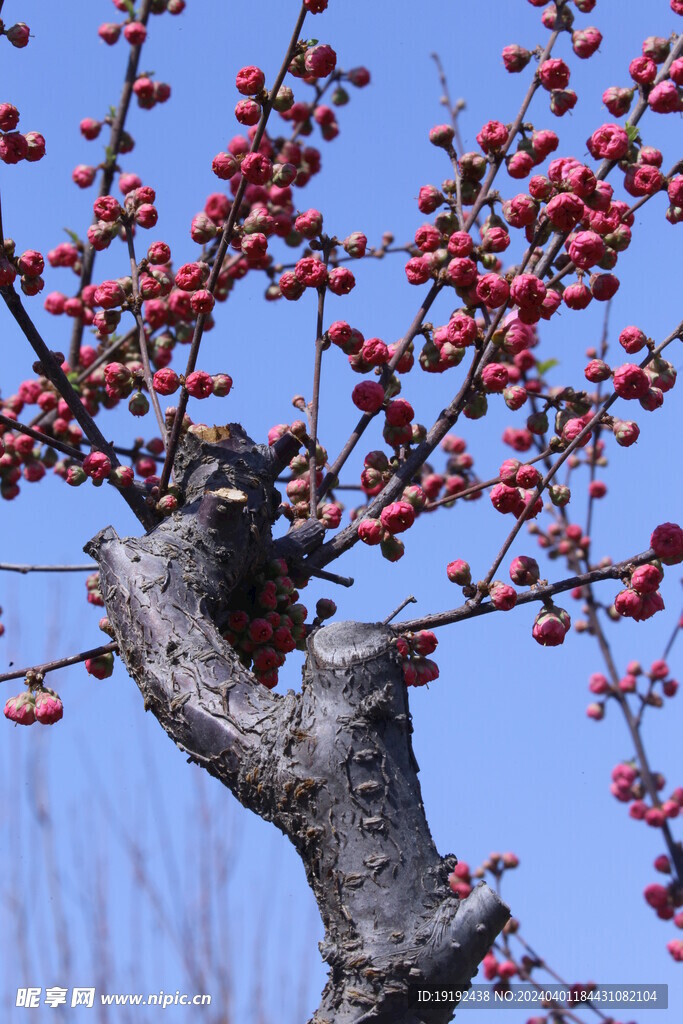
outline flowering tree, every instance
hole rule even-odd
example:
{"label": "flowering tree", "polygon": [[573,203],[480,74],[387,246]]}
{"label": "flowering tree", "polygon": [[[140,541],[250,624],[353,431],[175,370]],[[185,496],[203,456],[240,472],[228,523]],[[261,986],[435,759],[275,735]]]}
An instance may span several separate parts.
{"label": "flowering tree", "polygon": [[[217,186],[191,224],[186,250],[177,254],[158,233],[155,189],[128,168],[130,104],[149,109],[170,99],[171,87],[143,69],[144,46],[158,15],[181,15],[185,0],[114,0],[118,19],[98,29],[104,44],[129,47],[120,106],[79,124],[85,140],[107,139],[103,154],[72,171],[76,186],[97,189],[92,226],[46,253],[14,244],[22,226],[10,206],[0,220],[0,287],[8,313],[34,353],[33,374],[2,401],[2,497],[25,502],[24,483],[39,483],[50,469],[72,487],[93,484],[119,493],[139,523],[138,536],[123,539],[109,526],[85,545],[98,567],[88,578],[88,600],[107,609],[99,625],[112,641],[74,656],[4,674],[27,684],[5,707],[6,718],[23,725],[57,723],[64,708],[46,673],[80,660],[95,678],[108,678],[118,655],[168,736],[245,805],[286,833],[301,856],[326,929],[322,952],[331,972],[315,1021],[437,1021],[451,1019],[455,1000],[418,1008],[415,991],[426,986],[466,987],[482,959],[489,979],[529,978],[538,964],[511,951],[508,907],[477,875],[498,880],[517,858],[492,856],[479,872],[438,853],[426,821],[412,746],[408,692],[438,678],[436,628],[530,604],[537,610],[528,643],[560,647],[573,624],[559,596],[570,591],[585,609],[573,628],[596,639],[605,668],[591,676],[589,716],[599,721],[609,706],[622,714],[633,753],[614,769],[612,791],[633,817],[660,831],[664,850],[655,865],[667,878],[644,893],[659,917],[682,926],[683,851],[671,828],[683,802],[650,765],[641,730],[644,712],[676,695],[665,658],[645,670],[633,662],[622,676],[611,652],[608,630],[613,619],[647,620],[664,609],[659,587],[669,567],[683,561],[683,530],[672,522],[651,523],[638,553],[600,554],[591,547],[591,522],[606,490],[598,469],[638,441],[640,429],[628,407],[656,412],[676,381],[668,349],[681,338],[682,323],[655,340],[627,320],[588,353],[583,378],[553,385],[555,325],[599,302],[618,307],[616,264],[629,247],[639,208],[663,200],[670,225],[683,219],[683,176],[677,157],[647,144],[647,119],[681,111],[682,38],[648,37],[623,73],[629,85],[608,87],[602,98],[613,121],[587,126],[587,156],[564,154],[557,133],[542,125],[575,107],[569,61],[590,59],[603,41],[599,29],[578,23],[595,0],[551,3],[541,14],[543,42],[533,50],[511,43],[502,52],[506,72],[528,76],[526,93],[513,121],[486,120],[468,152],[442,71],[447,121],[430,129],[429,142],[443,152],[443,184],[422,184],[416,205],[425,220],[405,247],[388,235],[374,248],[353,222],[336,234],[300,192],[321,170],[320,144],[333,141],[350,92],[371,81],[364,66],[343,71],[332,45],[308,37],[323,30],[327,0],[303,0],[277,74],[249,64],[236,71],[234,117],[243,128],[210,161]],[[263,444],[251,439],[249,423],[207,426],[195,401],[223,397],[228,420],[233,378],[202,368],[202,339],[221,320],[215,306],[262,279],[267,300],[305,303],[312,315],[312,385],[293,399],[300,418],[273,426]],[[512,524],[481,580],[471,571],[464,539],[443,559],[443,570],[463,597],[459,607],[397,620],[407,601],[380,623],[333,622],[335,603],[322,597],[310,615],[298,595],[312,580],[348,588],[354,581],[329,567],[360,542],[393,563],[405,553],[402,535],[477,499],[487,501]],[[415,317],[397,342],[388,343],[329,313],[330,301],[348,296],[371,261],[382,259],[417,292]],[[0,105],[0,158],[13,174],[46,155],[44,135],[19,129],[20,111],[8,101]],[[71,268],[78,281],[46,295],[47,313],[73,321],[65,353],[52,349],[36,326],[31,304],[42,291],[46,258],[51,268]],[[348,440],[328,452],[320,401],[323,372],[335,373],[351,398]],[[478,475],[469,447],[499,404],[507,410],[503,439],[515,454]],[[450,399],[435,398],[427,425],[418,422],[410,397],[418,374],[444,375]],[[149,440],[107,439],[104,410],[123,405],[155,435]],[[295,649],[307,652],[301,691],[277,692],[280,670]],[[561,572],[546,570],[529,553],[511,554],[525,528]],[[3,25],[4,44],[22,48],[31,40],[26,24]],[[361,501],[344,523],[340,495],[357,489]],[[104,249],[116,260],[111,277],[97,271]],[[683,959],[681,940],[669,938],[670,955]]]}

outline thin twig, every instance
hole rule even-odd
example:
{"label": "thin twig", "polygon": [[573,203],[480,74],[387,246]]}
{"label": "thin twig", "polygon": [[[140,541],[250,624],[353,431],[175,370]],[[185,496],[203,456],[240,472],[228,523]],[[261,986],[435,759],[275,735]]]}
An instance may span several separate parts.
{"label": "thin twig", "polygon": [[[593,583],[608,580],[620,579],[629,573],[632,568],[647,563],[655,557],[653,550],[649,549],[617,564],[581,574],[550,584],[534,586],[518,595],[515,607],[537,601],[545,601],[556,594]],[[492,603],[475,603],[475,599],[457,608],[396,624],[395,629],[402,632],[425,628],[433,628],[450,624],[498,611]]]}
{"label": "thin twig", "polygon": [[[112,125],[107,149],[110,154],[103,167],[98,197],[109,195],[117,168],[117,157],[133,92],[133,86],[137,77],[143,43],[130,47],[128,62],[118,109]],[[85,323],[78,317],[74,323],[70,345],[68,363],[72,369],[77,368]],[[96,254],[95,248],[88,244],[84,253],[78,292],[79,296],[85,287],[91,284]],[[152,0],[144,0],[137,20],[147,26]],[[97,223],[96,217],[92,223]]]}
{"label": "thin twig", "polygon": [[[113,467],[118,467],[120,463],[112,444],[106,440],[99,428],[85,408],[80,398],[56,359],[47,346],[25,309],[20,297],[13,286],[0,289],[1,295],[17,323],[41,362],[44,374],[62,397],[92,445],[107,455]],[[143,497],[133,488],[121,488],[120,493],[140,522],[146,529],[151,527],[155,521]]]}
{"label": "thin twig", "polygon": [[142,299],[140,293],[139,274],[134,245],[132,217],[125,220],[126,238],[130,261],[133,292],[133,307],[132,311],[138,328],[138,341],[143,367],[144,378],[150,397],[159,428],[161,438],[166,449],[166,428],[157,393],[154,388],[144,323],[140,308]]}
{"label": "thin twig", "polygon": [[[433,501],[428,502],[425,506],[424,511],[430,511],[442,505],[450,504],[459,499],[465,498],[495,485],[501,482],[500,476],[483,482],[479,482],[466,489]],[[535,457],[527,461],[524,465],[531,465],[546,458],[550,454],[550,450],[546,450]]]}
{"label": "thin twig", "polygon": [[[250,153],[257,152],[264,134],[276,95],[283,81],[295,52],[307,12],[306,7],[302,4],[283,62],[263,107],[261,117],[252,142]],[[224,258],[231,240],[234,227],[237,220],[246,186],[246,179],[242,176],[232,203],[228,217],[223,228],[213,267],[205,288],[213,295],[221,271]],[[168,484],[180,437],[189,396],[186,388],[182,387],[168,442],[166,458],[160,479],[159,490],[162,495]],[[203,333],[206,314],[199,313],[196,321],[185,373],[186,378],[195,368]]]}
{"label": "thin twig", "polygon": [[408,595],[395,610],[391,614],[382,621],[383,626],[389,624],[408,604],[417,603],[417,599],[412,595]]}
{"label": "thin twig", "polygon": [[[315,353],[314,360],[313,392],[310,410],[310,420],[308,452],[309,456],[309,501],[310,514],[313,519],[317,516],[317,450],[321,371],[324,340],[323,324],[325,299],[327,287],[326,281],[318,289]],[[326,236],[323,240],[323,263],[328,266],[331,247],[331,240]]]}
{"label": "thin twig", "polygon": [[59,441],[36,430],[20,423],[3,414],[0,414],[0,425],[17,432],[31,437],[42,444],[52,447],[73,459],[80,462],[84,460],[85,456],[79,449],[64,442]]}
{"label": "thin twig", "polygon": [[95,658],[108,653],[118,651],[117,643],[113,642],[66,658],[59,659],[39,665],[31,666],[5,673],[0,675],[0,683],[24,677],[29,673],[39,673],[44,675],[49,672],[83,662],[87,659]]}
{"label": "thin twig", "polygon": [[[420,329],[426,315],[442,287],[439,283],[433,283],[408,330],[397,347],[390,361],[383,369],[382,382],[385,386],[388,382],[390,375],[398,364]],[[352,433],[322,481],[319,493],[319,501],[331,489],[335,488],[338,475],[348,459],[369,424],[377,414],[367,412],[362,415]]]}
{"label": "thin twig", "polygon": [[[530,516],[537,500],[542,494],[561,466],[566,460],[582,443],[618,398],[617,392],[613,392],[602,404],[589,421],[574,439],[558,457],[554,464],[539,484],[515,524],[495,559],[484,581],[486,585],[490,583],[507,552],[524,524]],[[650,352],[641,363],[639,367],[643,368],[670,343],[681,335],[683,331],[683,320],[678,326],[657,348]],[[482,597],[481,593],[473,600],[480,601]]]}
{"label": "thin twig", "polygon": [[11,571],[26,574],[32,572],[92,572],[97,571],[98,566],[94,563],[78,565],[74,564],[56,565],[24,564],[6,563],[0,562],[0,571]]}

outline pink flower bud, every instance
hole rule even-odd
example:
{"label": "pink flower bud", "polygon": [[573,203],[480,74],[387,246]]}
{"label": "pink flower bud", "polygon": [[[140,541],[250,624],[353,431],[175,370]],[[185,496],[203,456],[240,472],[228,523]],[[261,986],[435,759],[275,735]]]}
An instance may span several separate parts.
{"label": "pink flower bud", "polygon": [[30,33],[29,26],[24,23],[17,23],[5,30],[5,34],[10,43],[17,48],[23,48],[28,44]]}
{"label": "pink flower bud", "polygon": [[531,586],[540,580],[540,570],[537,561],[529,556],[519,556],[512,560],[509,571],[512,582],[519,586]]}
{"label": "pink flower bud", "polygon": [[510,287],[507,281],[499,275],[494,273],[484,274],[477,282],[476,289],[477,298],[484,303],[488,308],[493,309],[498,308],[506,303],[510,294]]}
{"label": "pink flower bud", "polygon": [[413,648],[416,653],[422,656],[426,656],[434,652],[438,644],[438,640],[433,631],[427,630],[421,630],[414,635],[412,643]]}
{"label": "pink flower bud", "polygon": [[337,60],[337,54],[331,46],[325,44],[321,44],[307,49],[304,59],[304,65],[308,73],[318,78],[324,78],[330,75],[335,69]]}
{"label": "pink flower bud", "polygon": [[261,115],[261,107],[259,103],[250,99],[239,100],[234,109],[235,116],[238,122],[246,126],[252,126],[257,124]]}
{"label": "pink flower bud", "polygon": [[196,291],[191,295],[190,304],[193,311],[197,314],[207,314],[213,309],[215,302],[213,294],[209,291],[205,289],[201,289]]}
{"label": "pink flower bud", "polygon": [[578,98],[576,92],[571,89],[563,89],[561,90],[552,90],[551,94],[550,107],[551,112],[556,116],[562,116],[569,111],[573,109],[577,102]]}
{"label": "pink flower bud", "polygon": [[650,383],[646,373],[639,367],[634,364],[624,364],[613,371],[613,379],[614,391],[618,396],[628,400],[638,399],[646,395],[650,387]]}
{"label": "pink flower bud", "polygon": [[582,269],[587,269],[600,261],[605,253],[605,245],[601,237],[595,231],[579,231],[570,242],[568,248],[569,255],[576,266]]}
{"label": "pink flower bud", "polygon": [[28,150],[28,146],[25,136],[19,132],[12,132],[4,135],[0,135],[0,160],[6,164],[11,165],[16,164],[27,157]]}
{"label": "pink flower bud", "polygon": [[498,121],[493,120],[486,123],[482,128],[476,137],[476,139],[484,153],[495,152],[503,148],[508,138],[508,130],[506,126]]}
{"label": "pink flower bud", "polygon": [[297,279],[306,287],[319,287],[324,284],[327,279],[327,270],[324,263],[320,260],[314,257],[305,257],[297,262],[294,272]]}
{"label": "pink flower bud", "polygon": [[63,717],[63,705],[61,700],[57,694],[53,690],[46,688],[37,691],[35,697],[35,720],[45,725],[53,724],[58,721]]}
{"label": "pink flower bud", "polygon": [[539,66],[538,72],[538,76],[542,86],[549,91],[555,89],[564,89],[568,84],[570,76],[570,71],[568,66],[563,60],[553,58],[545,61]]}
{"label": "pink flower bud", "polygon": [[0,103],[0,130],[4,132],[11,132],[17,127],[20,117],[19,111],[16,106],[8,102]]}
{"label": "pink flower bud", "polygon": [[134,472],[132,468],[127,466],[119,466],[113,469],[109,479],[116,487],[123,488],[131,486],[134,482]]}
{"label": "pink flower bud", "polygon": [[657,590],[663,577],[661,569],[655,564],[649,563],[638,567],[632,572],[630,584],[631,588],[641,595],[653,592]]}
{"label": "pink flower bud", "polygon": [[632,421],[615,420],[612,427],[615,438],[619,445],[625,447],[629,447],[637,441],[639,436],[640,430],[637,424]]}
{"label": "pink flower bud", "polygon": [[381,542],[384,535],[384,529],[379,520],[373,519],[363,519],[358,526],[358,535],[361,541],[368,545],[373,546],[377,545]]}
{"label": "pink flower bud", "polygon": [[347,74],[347,80],[356,87],[361,88],[369,84],[370,80],[370,72],[364,67],[358,67],[350,70]]}
{"label": "pink flower bud", "polygon": [[605,709],[603,704],[599,703],[590,703],[586,709],[586,715],[594,720],[598,721],[603,719],[605,714]]}
{"label": "pink flower bud", "polygon": [[667,565],[679,564],[683,559],[683,530],[675,523],[665,523],[656,527],[650,538],[650,545],[657,557]]}
{"label": "pink flower bud", "polygon": [[337,296],[348,294],[355,286],[355,279],[353,274],[348,268],[342,267],[337,267],[328,272],[328,287],[331,292]]}
{"label": "pink flower bud", "polygon": [[494,580],[489,587],[489,594],[491,598],[491,602],[497,610],[507,611],[512,609],[515,605],[517,601],[517,594],[514,588],[498,580]]}
{"label": "pink flower bud", "polygon": [[208,398],[213,392],[213,381],[211,376],[204,371],[194,371],[187,376],[185,382],[185,386],[190,396],[200,399]]}
{"label": "pink flower bud", "polygon": [[621,117],[628,113],[632,103],[634,93],[632,89],[616,87],[610,87],[602,93],[602,101],[612,115],[617,117]]}
{"label": "pink flower bud", "polygon": [[611,370],[607,363],[600,359],[592,359],[585,368],[584,373],[587,380],[593,383],[603,382],[611,377]]}
{"label": "pink flower bud", "polygon": [[568,192],[555,195],[548,203],[546,210],[548,217],[555,228],[564,232],[571,230],[581,219],[584,214],[584,205],[578,195]]}
{"label": "pink flower bud", "polygon": [[42,274],[44,267],[44,260],[42,254],[35,250],[25,250],[17,260],[17,267],[20,273],[29,278],[34,278],[38,277]]}
{"label": "pink flower bud", "polygon": [[115,23],[104,23],[98,27],[98,34],[103,41],[108,45],[114,45],[117,41],[121,32],[121,26]]}
{"label": "pink flower bud", "polygon": [[95,304],[101,306],[105,309],[112,309],[122,304],[125,300],[125,293],[122,287],[117,281],[110,280],[104,282],[97,287],[94,296]]}
{"label": "pink flower bud", "polygon": [[502,55],[503,60],[506,71],[513,73],[521,72],[527,65],[531,57],[531,52],[516,44],[511,44],[503,48]]}
{"label": "pink flower bud", "polygon": [[530,195],[522,193],[509,200],[504,201],[502,209],[503,215],[508,223],[513,227],[519,228],[529,226],[534,223],[537,217],[539,208],[538,202]]}
{"label": "pink flower bud", "polygon": [[126,40],[133,46],[141,45],[145,41],[147,34],[147,28],[140,22],[133,21],[125,25],[123,29],[123,33]]}
{"label": "pink flower bud", "polygon": [[92,451],[84,460],[82,464],[82,469],[84,473],[94,481],[101,481],[108,478],[111,472],[111,461],[104,453],[97,451]]}
{"label": "pink flower bud", "polygon": [[448,564],[446,570],[448,578],[451,582],[455,583],[461,586],[469,586],[471,583],[471,571],[468,563],[460,559],[456,559]]}
{"label": "pink flower bud", "polygon": [[364,412],[375,413],[379,411],[383,404],[385,399],[385,392],[383,387],[380,383],[372,381],[363,381],[354,387],[352,394],[352,400],[355,406]]}
{"label": "pink flower bud", "polygon": [[95,658],[90,658],[85,661],[85,666],[87,673],[100,680],[111,677],[114,669],[114,655],[110,651]]}
{"label": "pink flower bud", "polygon": [[545,296],[546,290],[544,285],[540,279],[532,274],[519,274],[514,279],[510,287],[510,296],[515,303],[522,308],[533,307],[540,306]]}
{"label": "pink flower bud", "polygon": [[248,96],[257,94],[264,88],[265,82],[265,76],[263,72],[260,68],[253,66],[245,66],[238,71],[236,77],[236,86],[238,91],[244,95]]}
{"label": "pink flower bud", "polygon": [[494,393],[499,393],[503,391],[507,385],[509,380],[508,368],[504,364],[494,363],[489,363],[483,370],[481,376],[482,382],[487,391]]}
{"label": "pink flower bud", "polygon": [[112,196],[101,196],[93,203],[93,209],[96,217],[100,220],[106,223],[115,223],[119,218],[123,212],[121,207],[117,200]]}
{"label": "pink flower bud", "polygon": [[213,386],[213,394],[218,397],[224,397],[228,395],[232,389],[233,381],[229,374],[219,373],[212,376]]}
{"label": "pink flower bud", "polygon": [[396,399],[389,403],[386,410],[386,416],[387,422],[392,426],[404,426],[412,421],[415,415],[412,406],[404,399]]}
{"label": "pink flower bud", "polygon": [[577,56],[582,59],[586,59],[596,52],[602,41],[602,35],[597,28],[591,26],[581,30],[575,30],[572,34],[572,47]]}
{"label": "pink flower bud", "polygon": [[439,190],[434,186],[430,185],[426,185],[421,187],[418,194],[418,207],[421,212],[425,214],[430,214],[436,210],[443,201],[443,197]]}
{"label": "pink flower bud", "polygon": [[587,146],[592,156],[596,159],[603,158],[613,160],[619,160],[627,154],[629,147],[629,139],[626,131],[622,126],[612,123],[608,123],[603,125],[594,132],[587,141]]}
{"label": "pink flower bud", "polygon": [[162,395],[170,395],[176,392],[180,385],[180,381],[177,373],[171,369],[166,368],[155,371],[153,378],[153,386],[155,391]]}
{"label": "pink flower bud", "polygon": [[5,717],[18,724],[27,725],[33,724],[35,720],[35,699],[33,694],[27,690],[16,696],[8,699],[5,705],[4,710]]}
{"label": "pink flower bud", "polygon": [[660,113],[671,113],[680,111],[681,107],[681,99],[676,84],[670,80],[665,80],[654,86],[647,97],[647,101],[650,108],[653,112]]}
{"label": "pink flower bud", "polygon": [[533,638],[540,644],[544,646],[557,646],[562,644],[571,624],[570,618],[566,611],[555,606],[543,607],[536,617],[532,632]]}
{"label": "pink flower bud", "polygon": [[250,184],[259,185],[264,185],[268,183],[272,177],[273,167],[272,163],[263,153],[249,153],[243,159],[241,166],[241,172],[243,176]]}
{"label": "pink flower bud", "polygon": [[438,147],[448,149],[452,142],[454,137],[454,128],[449,124],[441,124],[431,128],[429,134],[429,139],[432,144]]}
{"label": "pink flower bud", "polygon": [[213,172],[220,180],[229,180],[239,171],[239,163],[232,154],[225,152],[220,152],[213,158],[212,165]]}
{"label": "pink flower bud", "polygon": [[345,251],[353,258],[361,258],[365,255],[367,244],[367,237],[361,232],[353,232],[343,240],[342,244]]}
{"label": "pink flower bud", "polygon": [[403,532],[410,528],[413,524],[415,519],[415,511],[410,503],[404,501],[398,501],[392,503],[383,509],[380,518],[381,523],[391,535]]}

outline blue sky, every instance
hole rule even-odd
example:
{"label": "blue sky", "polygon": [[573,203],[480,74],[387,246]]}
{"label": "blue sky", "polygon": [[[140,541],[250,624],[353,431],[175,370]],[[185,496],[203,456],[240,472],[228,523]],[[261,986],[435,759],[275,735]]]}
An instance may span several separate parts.
{"label": "blue sky", "polygon": [[[230,965],[236,1021],[269,1020],[281,994],[287,1020],[304,1020],[314,1006],[325,975],[314,945],[322,931],[297,858],[281,836],[243,811],[219,785],[188,766],[142,707],[138,692],[119,666],[112,679],[98,683],[77,666],[54,679],[67,707],[63,722],[51,730],[3,728],[2,858],[7,912],[1,916],[2,1004],[11,1006],[17,984],[95,984],[112,992],[188,989],[188,947]],[[493,849],[514,849],[522,860],[504,892],[530,943],[568,980],[669,982],[671,1008],[683,1002],[680,971],[663,948],[675,929],[657,920],[640,893],[656,877],[651,861],[662,849],[658,833],[632,821],[608,793],[611,766],[632,754],[623,724],[614,712],[598,725],[586,719],[587,677],[601,667],[595,643],[573,633],[559,650],[540,649],[530,637],[533,612],[526,608],[440,631],[440,680],[411,697],[425,805],[438,848],[476,865]],[[406,242],[424,219],[414,201],[420,186],[449,176],[447,160],[427,142],[428,128],[444,119],[431,53],[438,48],[454,95],[467,101],[461,127],[467,149],[486,119],[513,120],[530,74],[506,75],[499,51],[513,41],[532,48],[547,37],[537,11],[521,0],[472,6],[432,0],[429,5],[331,0],[329,12],[309,20],[305,34],[333,44],[343,67],[367,64],[373,83],[339,112],[340,137],[322,146],[323,171],[299,197],[301,208],[320,206],[329,232],[364,231],[374,244],[387,229]],[[160,222],[152,237],[167,239],[179,264],[194,256],[188,225],[216,184],[210,160],[236,131],[234,73],[242,64],[257,63],[273,78],[299,5],[265,0],[258,7],[191,0],[183,17],[153,18],[141,66],[173,85],[171,101],[149,112],[133,108],[129,127],[138,144],[124,164],[156,188]],[[67,17],[61,5],[6,0],[3,18],[28,21],[34,35],[27,50],[2,49],[2,95],[21,109],[21,128],[45,134],[49,153],[40,164],[1,168],[4,230],[23,248],[47,250],[65,238],[63,228],[85,231],[93,196],[70,183],[73,165],[97,161],[100,150],[77,132],[81,117],[100,117],[119,97],[126,45],[107,48],[96,39],[97,25],[117,14],[106,0],[71,0]],[[291,396],[311,391],[315,301],[265,304],[256,274],[232,293],[202,351],[200,367],[234,376],[231,397],[195,409],[196,417],[238,420],[259,441],[272,424],[293,418]],[[466,557],[480,578],[510,526],[483,500],[422,519],[406,538],[406,556],[394,566],[360,544],[336,566],[358,582],[351,592],[311,586],[303,599],[334,596],[342,618],[382,619],[410,592],[418,598],[415,614],[452,607],[459,595],[445,578],[445,562]],[[675,452],[675,391],[656,414],[640,414],[641,440],[635,448],[611,450],[607,500],[595,510],[594,551],[620,559],[645,548],[656,523],[680,518],[681,492]],[[82,562],[82,543],[109,522],[124,534],[137,526],[109,488],[73,490],[49,478],[2,506],[0,561]],[[561,134],[560,153],[586,158],[585,139],[608,116],[599,100],[605,86],[628,84],[627,66],[645,36],[679,28],[666,0],[601,4],[577,25],[597,24],[605,36],[599,55],[572,63],[578,107],[560,121],[548,112],[546,94],[537,97],[529,119]],[[0,590],[4,624],[0,664],[37,662],[99,643],[97,612],[86,605],[83,578],[2,576]],[[680,230],[664,222],[665,198],[657,196],[637,217],[632,248],[619,262],[613,328],[636,323],[658,340],[680,319]],[[357,286],[351,296],[328,300],[329,320],[343,318],[390,343],[404,333],[425,291],[407,286],[400,256],[356,266]],[[581,314],[566,312],[543,331],[543,352],[560,360],[552,381],[581,385],[585,348],[600,339],[603,306]],[[618,664],[659,657],[679,611],[680,587],[672,570],[662,589],[668,612],[640,625],[620,623],[611,630]],[[356,422],[347,396],[357,380],[335,349],[324,360],[321,435],[332,456]],[[645,722],[650,759],[672,788],[681,783],[680,715],[676,700]],[[461,427],[481,478],[492,477],[508,452],[499,436],[512,416],[493,402],[489,417]],[[420,421],[429,424],[457,389],[462,370],[439,376],[413,375],[404,386]],[[29,375],[33,354],[3,314],[2,395]],[[681,155],[674,147],[678,118],[645,115],[643,138],[663,149],[665,169]],[[53,349],[68,345],[68,323],[47,316],[36,298],[28,306]],[[126,273],[125,251],[112,247],[97,263],[96,280]],[[155,431],[116,413],[102,420],[121,440]],[[33,963],[26,964],[9,895],[24,903]],[[69,270],[46,274],[46,292],[71,286]],[[298,686],[300,659],[292,656],[280,689]],[[443,297],[432,314],[436,323],[446,322],[452,301]],[[522,537],[512,554],[537,554],[532,538]],[[176,943],[170,939],[166,915],[178,920]],[[500,176],[508,195],[525,189]]]}

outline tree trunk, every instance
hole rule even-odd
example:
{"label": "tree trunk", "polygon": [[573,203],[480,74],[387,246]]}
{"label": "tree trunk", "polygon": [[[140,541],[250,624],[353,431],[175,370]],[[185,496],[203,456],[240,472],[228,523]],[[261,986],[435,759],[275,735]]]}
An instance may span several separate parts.
{"label": "tree trunk", "polygon": [[256,445],[232,424],[229,437],[209,446],[188,434],[177,461],[177,474],[185,499],[183,507],[144,537],[120,540],[111,527],[101,532],[86,548],[99,562],[102,592],[122,659],[153,713],[176,744],[227,786],[243,804],[274,824],[291,839],[302,859],[325,926],[321,952],[330,968],[329,980],[311,1024],[390,1024],[440,1024],[451,1019],[455,1003],[418,1003],[417,990],[426,987],[465,989],[510,912],[483,882],[463,901],[454,896],[447,882],[457,858],[438,855],[426,821],[412,746],[408,697],[394,635],[389,626],[341,622],[310,633],[301,693],[274,694],[258,683],[222,636],[231,594],[265,560],[286,553],[291,567],[321,537],[314,522],[276,542],[270,536],[280,498],[272,485],[283,461],[292,456]]}

